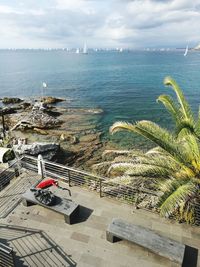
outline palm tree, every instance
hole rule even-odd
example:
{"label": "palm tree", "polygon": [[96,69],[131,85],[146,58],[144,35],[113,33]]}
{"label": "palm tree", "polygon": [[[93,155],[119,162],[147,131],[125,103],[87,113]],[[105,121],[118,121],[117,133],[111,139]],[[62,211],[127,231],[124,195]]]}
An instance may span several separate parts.
{"label": "palm tree", "polygon": [[167,130],[150,121],[140,121],[134,124],[123,122],[116,122],[111,126],[110,131],[113,134],[118,131],[127,130],[140,135],[153,142],[157,146],[144,154],[142,153],[134,153],[122,162],[118,162],[111,165],[109,171],[114,170],[120,171],[123,175],[115,179],[119,182],[128,184],[137,182],[138,183],[151,181],[162,192],[159,198],[160,215],[167,216],[174,215],[180,220],[184,220],[191,223],[195,221],[196,207],[200,200],[199,194],[200,192],[200,145],[199,141],[200,135],[200,114],[196,123],[189,105],[186,100],[181,90],[175,81],[169,77],[165,77],[164,84],[172,87],[176,94],[177,98],[177,103],[168,95],[160,95],[157,101],[161,101],[172,116],[175,122],[175,132],[171,133]]}
{"label": "palm tree", "polygon": [[197,122],[195,122],[194,116],[192,113],[191,109],[182,92],[175,80],[174,81],[171,77],[167,77],[164,79],[164,83],[166,86],[170,86],[175,92],[178,100],[176,103],[170,96],[166,95],[162,95],[158,97],[157,102],[161,101],[171,115],[174,121],[176,126],[176,130],[175,133],[178,137],[188,133],[192,133],[192,134],[196,135],[197,138],[200,138],[200,108]]}

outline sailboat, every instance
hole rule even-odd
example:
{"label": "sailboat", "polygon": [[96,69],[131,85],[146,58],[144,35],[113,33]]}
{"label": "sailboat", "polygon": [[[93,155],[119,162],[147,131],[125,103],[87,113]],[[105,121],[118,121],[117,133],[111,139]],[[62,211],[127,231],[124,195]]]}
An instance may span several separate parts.
{"label": "sailboat", "polygon": [[84,45],[83,50],[83,54],[88,54],[87,50],[87,46],[85,42]]}
{"label": "sailboat", "polygon": [[187,44],[184,54],[184,56],[187,56],[188,52],[188,46]]}
{"label": "sailboat", "polygon": [[76,54],[79,54],[80,52],[79,48],[76,49]]}

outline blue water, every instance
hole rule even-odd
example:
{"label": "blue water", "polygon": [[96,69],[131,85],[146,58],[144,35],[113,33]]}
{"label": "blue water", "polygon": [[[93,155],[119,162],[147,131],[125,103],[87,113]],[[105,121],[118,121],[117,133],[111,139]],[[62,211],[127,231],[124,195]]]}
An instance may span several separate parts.
{"label": "blue water", "polygon": [[64,51],[53,51],[49,52],[41,51],[0,51],[0,97],[7,96],[14,96],[25,97],[41,95],[41,85],[44,80],[48,85],[48,89],[46,89],[46,94],[61,97],[73,98],[73,100],[70,105],[73,107],[90,107],[101,108],[105,111],[101,118],[98,117],[98,126],[104,133],[104,138],[111,140],[115,143],[120,143],[121,146],[134,146],[140,143],[145,145],[144,141],[136,137],[132,138],[130,134],[117,134],[112,137],[108,134],[109,127],[117,120],[123,120],[131,122],[137,121],[143,119],[152,120],[166,127],[172,127],[170,118],[162,105],[156,103],[156,99],[160,94],[173,93],[170,89],[163,86],[163,80],[165,76],[169,75],[176,79],[182,88],[186,96],[194,111],[197,112],[198,106],[200,102],[200,53],[196,52],[190,52],[187,57],[184,57],[182,51],[176,52],[126,52],[122,53],[110,52],[92,53],[87,55],[75,54],[71,54]]}

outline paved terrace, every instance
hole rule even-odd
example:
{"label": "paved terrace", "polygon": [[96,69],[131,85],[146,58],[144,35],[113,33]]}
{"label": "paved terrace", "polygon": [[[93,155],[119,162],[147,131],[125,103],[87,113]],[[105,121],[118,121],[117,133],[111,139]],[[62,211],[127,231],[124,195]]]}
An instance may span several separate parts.
{"label": "paved terrace", "polygon": [[[52,266],[56,266],[103,267],[178,267],[179,265],[173,263],[168,260],[153,254],[138,246],[125,241],[121,241],[113,244],[106,241],[106,229],[113,217],[119,217],[131,222],[154,230],[163,235],[174,239],[186,244],[200,249],[200,227],[193,227],[166,220],[153,213],[142,210],[135,210],[134,207],[106,198],[101,198],[94,192],[77,187],[71,187],[72,199],[81,205],[81,217],[78,223],[71,225],[64,223],[63,216],[54,212],[39,206],[24,207],[19,201],[20,196],[38,177],[34,174],[29,172],[25,172],[0,193],[0,240],[9,245],[14,249],[19,267],[28,266],[35,267]],[[60,189],[54,189],[54,192],[65,197],[69,197],[68,192]],[[200,257],[198,260],[198,266],[200,266]]]}

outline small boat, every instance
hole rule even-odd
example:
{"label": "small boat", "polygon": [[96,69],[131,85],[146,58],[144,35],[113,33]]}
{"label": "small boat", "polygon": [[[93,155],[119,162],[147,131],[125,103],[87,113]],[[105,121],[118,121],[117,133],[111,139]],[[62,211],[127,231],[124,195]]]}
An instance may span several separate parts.
{"label": "small boat", "polygon": [[188,52],[188,46],[187,44],[184,54],[184,56],[187,56]]}
{"label": "small boat", "polygon": [[79,48],[76,49],[76,54],[79,54],[80,52]]}
{"label": "small boat", "polygon": [[43,88],[47,88],[47,83],[43,82],[42,85]]}
{"label": "small boat", "polygon": [[83,50],[83,54],[88,54],[87,50],[87,46],[85,42],[84,45]]}

